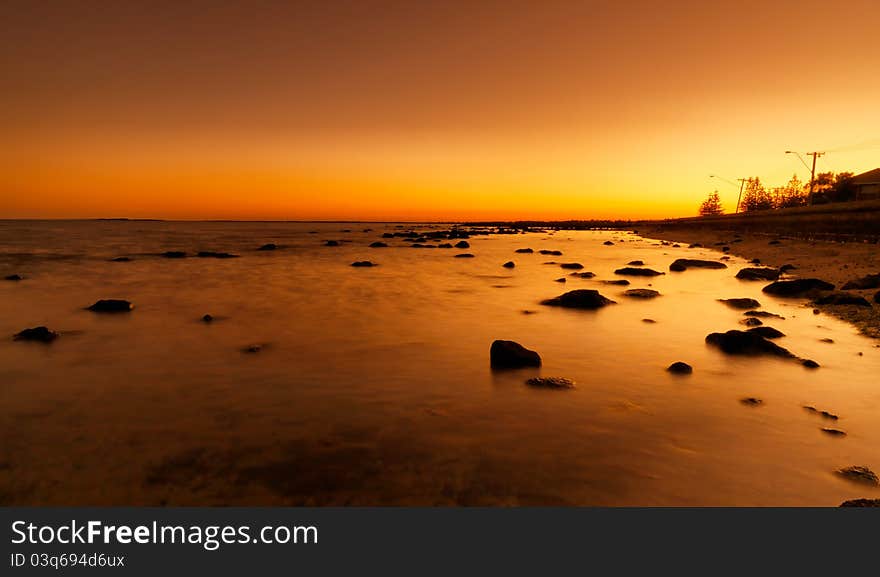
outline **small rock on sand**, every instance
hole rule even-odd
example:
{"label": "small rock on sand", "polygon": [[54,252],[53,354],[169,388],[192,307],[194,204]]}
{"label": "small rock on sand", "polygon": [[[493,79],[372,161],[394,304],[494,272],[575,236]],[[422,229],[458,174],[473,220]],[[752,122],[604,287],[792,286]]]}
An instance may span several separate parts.
{"label": "small rock on sand", "polygon": [[671,364],[666,370],[671,373],[676,374],[692,374],[693,370],[692,366],[682,361],[678,361]]}
{"label": "small rock on sand", "polygon": [[850,281],[843,285],[842,290],[866,290],[880,288],[880,273],[876,274],[870,274],[864,277]]}
{"label": "small rock on sand", "polygon": [[836,473],[840,476],[848,480],[875,486],[880,485],[880,480],[878,480],[878,476],[866,466],[852,466],[840,469]]}
{"label": "small rock on sand", "polygon": [[527,349],[517,342],[505,340],[495,340],[490,347],[490,363],[493,368],[508,368],[537,367],[541,367],[541,358],[537,352]]}
{"label": "small rock on sand", "polygon": [[32,328],[27,328],[14,335],[14,340],[29,341],[47,343],[54,341],[60,335],[44,326],[39,326]]}
{"label": "small rock on sand", "polygon": [[533,387],[557,389],[570,389],[575,388],[575,382],[569,379],[562,377],[535,377],[527,380],[525,383]]}
{"label": "small rock on sand", "polygon": [[656,324],[657,322],[656,320],[648,318],[645,318],[641,320],[643,323],[652,324]]}
{"label": "small rock on sand", "polygon": [[109,313],[129,312],[133,309],[133,305],[128,301],[120,299],[101,299],[88,307],[86,309],[94,312]]}

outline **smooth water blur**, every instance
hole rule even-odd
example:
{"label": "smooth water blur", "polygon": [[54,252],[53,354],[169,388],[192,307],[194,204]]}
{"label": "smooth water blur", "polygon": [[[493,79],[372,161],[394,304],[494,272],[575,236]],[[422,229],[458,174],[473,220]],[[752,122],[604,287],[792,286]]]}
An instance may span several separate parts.
{"label": "smooth water blur", "polygon": [[[471,237],[472,260],[452,258],[460,250],[411,248],[399,239],[389,239],[390,248],[368,248],[383,233],[420,227],[371,224],[100,222],[6,222],[0,222],[0,277],[19,272],[26,280],[0,284],[0,359],[0,504],[340,504],[835,505],[848,498],[878,497],[878,490],[849,483],[832,473],[841,466],[864,465],[880,470],[880,349],[848,325],[812,311],[803,301],[775,299],[761,293],[762,283],[739,282],[733,275],[746,262],[733,258],[727,270],[692,270],[651,278],[630,277],[630,288],[602,284],[616,269],[637,258],[663,272],[676,257],[720,258],[708,249],[674,248],[624,232],[594,231]],[[715,299],[751,296],[787,320],[764,322],[788,334],[778,344],[823,366],[812,372],[789,360],[729,357],[704,344],[706,334],[741,327],[742,314]],[[541,370],[490,371],[488,353],[493,339],[512,339],[542,354]],[[619,303],[595,312],[542,307],[538,301],[577,288],[596,288]],[[63,334],[53,345],[12,341],[12,333],[43,324]],[[132,314],[98,315],[82,309],[100,298],[124,298],[136,304]],[[576,380],[576,390],[541,390],[523,384],[536,374]],[[165,259],[154,255],[169,250],[233,252],[236,259]],[[596,279],[576,279],[549,261],[583,263]],[[664,296],[646,302],[621,296],[625,289],[651,286]],[[674,377],[664,369],[678,359],[696,367],[692,376]],[[835,423],[803,410],[805,404],[840,415]],[[846,438],[831,437],[819,430],[829,426],[847,431]],[[738,400],[750,396],[765,400],[761,407],[747,407]],[[350,262],[370,259],[381,266],[353,269]],[[254,250],[269,241],[284,247],[270,253]],[[537,254],[540,249],[562,249],[562,258]],[[242,353],[251,344],[264,345],[259,353]],[[343,241],[339,247],[322,246],[328,238]],[[521,246],[534,248],[535,254],[514,254]],[[206,312],[218,319],[209,325],[200,321]],[[133,262],[109,262],[125,254]]]}

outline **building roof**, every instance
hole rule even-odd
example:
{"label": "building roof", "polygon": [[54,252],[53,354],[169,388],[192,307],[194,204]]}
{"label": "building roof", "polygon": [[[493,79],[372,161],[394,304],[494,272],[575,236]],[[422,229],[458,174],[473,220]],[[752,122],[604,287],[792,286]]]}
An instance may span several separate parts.
{"label": "building roof", "polygon": [[857,175],[853,177],[853,184],[869,184],[880,183],[880,168],[876,168],[876,169]]}

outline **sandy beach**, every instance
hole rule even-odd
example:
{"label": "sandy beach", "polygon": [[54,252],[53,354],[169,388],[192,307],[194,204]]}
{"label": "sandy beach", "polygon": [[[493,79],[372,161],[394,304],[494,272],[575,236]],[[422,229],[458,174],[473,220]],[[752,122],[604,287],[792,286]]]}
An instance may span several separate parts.
{"label": "sandy beach", "polygon": [[[876,243],[809,240],[768,233],[740,233],[729,230],[713,230],[706,228],[671,227],[659,225],[639,229],[644,236],[688,246],[692,244],[700,244],[709,248],[729,247],[729,254],[748,260],[759,259],[761,265],[777,268],[789,264],[795,267],[789,273],[792,278],[818,278],[834,284],[839,290],[848,282],[870,275],[880,273],[880,249]],[[846,291],[861,296],[875,305],[871,307],[847,305],[815,305],[817,309],[853,324],[865,335],[876,339],[880,338],[880,311],[874,299],[879,290],[875,289]]]}

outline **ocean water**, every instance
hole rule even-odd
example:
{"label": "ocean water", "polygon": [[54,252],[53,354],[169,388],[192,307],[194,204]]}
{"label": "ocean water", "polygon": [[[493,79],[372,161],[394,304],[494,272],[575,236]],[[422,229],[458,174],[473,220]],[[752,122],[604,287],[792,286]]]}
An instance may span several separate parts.
{"label": "ocean water", "polygon": [[[444,229],[439,225],[97,221],[0,221],[0,277],[18,272],[26,280],[0,284],[0,503],[24,505],[405,505],[836,505],[847,498],[880,497],[880,490],[846,481],[833,471],[860,464],[880,472],[880,348],[845,323],[813,311],[802,299],[776,299],[760,292],[765,283],[738,281],[733,276],[746,262],[733,256],[727,270],[667,271],[674,258],[720,258],[716,251],[673,247],[623,231],[567,231],[471,237],[472,259],[453,258],[458,249],[416,249],[395,238],[388,248],[368,248],[385,231]],[[777,343],[822,365],[817,371],[777,358],[727,356],[703,342],[707,333],[742,328],[742,314],[716,299],[751,296],[786,319],[765,321],[788,335]],[[542,368],[493,372],[488,349],[494,339],[512,339],[541,353]],[[594,288],[619,303],[594,312],[540,306],[541,300],[578,288]],[[631,287],[602,284],[634,258],[666,274],[655,278],[629,277]],[[131,314],[101,315],[83,309],[101,298],[124,298],[136,305]],[[42,324],[62,334],[50,345],[13,341],[13,333]],[[545,390],[524,384],[535,375],[568,377],[578,383],[574,390]],[[160,258],[168,250],[231,252],[240,258]],[[583,280],[546,261],[580,262],[597,277]],[[647,301],[621,296],[626,288],[653,288],[663,296]],[[664,369],[679,359],[695,366],[691,376],[673,376]],[[832,422],[802,408],[805,404],[840,415]],[[764,403],[754,408],[740,403],[742,397],[759,397]],[[377,268],[351,268],[356,260],[373,260]],[[846,437],[829,436],[821,427],[844,429]],[[283,248],[265,252],[254,249],[270,241]],[[562,257],[538,255],[540,249],[563,250]],[[208,325],[200,320],[207,312],[217,319]],[[260,344],[257,354],[242,350]],[[515,254],[526,246],[535,254]],[[127,255],[132,262],[109,261]]]}

